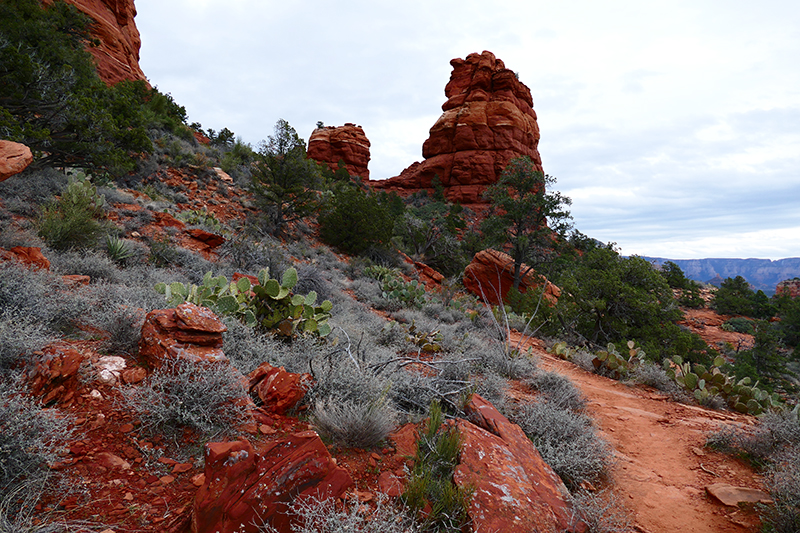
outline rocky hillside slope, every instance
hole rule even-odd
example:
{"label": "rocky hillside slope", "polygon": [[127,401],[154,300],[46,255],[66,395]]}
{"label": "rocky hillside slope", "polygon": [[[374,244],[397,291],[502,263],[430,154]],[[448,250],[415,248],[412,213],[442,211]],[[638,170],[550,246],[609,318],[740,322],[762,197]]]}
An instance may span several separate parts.
{"label": "rocky hillside slope", "polygon": [[776,260],[762,259],[742,259],[720,258],[694,259],[669,259],[653,257],[645,257],[645,259],[661,265],[668,261],[676,263],[684,272],[687,277],[698,282],[706,283],[715,278],[723,279],[742,276],[757,290],[762,290],[769,296],[775,292],[777,284],[785,280],[800,277],[800,258],[788,258]]}

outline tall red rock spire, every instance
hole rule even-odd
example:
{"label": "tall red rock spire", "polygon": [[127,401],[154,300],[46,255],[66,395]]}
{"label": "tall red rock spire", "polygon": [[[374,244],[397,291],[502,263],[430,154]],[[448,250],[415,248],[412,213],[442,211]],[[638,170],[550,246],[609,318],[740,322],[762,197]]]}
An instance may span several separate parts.
{"label": "tall red rock spire", "polygon": [[425,160],[413,164],[396,177],[370,183],[376,188],[396,191],[402,194],[432,187],[433,177],[437,175],[448,199],[466,204],[482,204],[481,195],[487,186],[495,183],[510,160],[520,156],[529,156],[541,171],[541,159],[537,149],[540,136],[529,88],[518,80],[517,76],[489,51],[480,54],[474,53],[463,59],[457,58],[450,61],[453,71],[444,92],[448,100],[442,105],[443,113],[430,130],[430,135],[423,145],[422,154]]}

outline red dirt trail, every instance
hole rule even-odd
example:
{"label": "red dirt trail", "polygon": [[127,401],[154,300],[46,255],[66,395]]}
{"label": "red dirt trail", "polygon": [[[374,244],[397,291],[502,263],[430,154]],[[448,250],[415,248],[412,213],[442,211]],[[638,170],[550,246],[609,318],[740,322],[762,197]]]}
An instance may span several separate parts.
{"label": "red dirt trail", "polygon": [[704,487],[717,482],[762,489],[760,480],[750,467],[735,458],[704,448],[706,434],[725,423],[735,422],[751,424],[754,419],[743,415],[676,403],[651,388],[635,387],[585,371],[571,363],[557,358],[538,346],[534,346],[540,367],[569,377],[589,401],[588,410],[604,437],[615,449],[616,462],[612,469],[612,487],[633,514],[636,530],[643,533],[730,532],[759,531],[757,513],[752,509],[726,507],[707,494]]}

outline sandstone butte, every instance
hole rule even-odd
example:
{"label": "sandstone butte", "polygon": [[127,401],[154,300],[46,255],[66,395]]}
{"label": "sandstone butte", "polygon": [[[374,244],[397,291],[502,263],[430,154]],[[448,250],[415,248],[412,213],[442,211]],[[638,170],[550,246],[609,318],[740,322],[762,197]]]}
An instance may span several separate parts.
{"label": "sandstone butte", "polygon": [[351,123],[347,123],[343,126],[330,126],[318,128],[313,131],[309,139],[307,154],[309,158],[326,165],[334,172],[338,169],[339,161],[343,162],[348,173],[353,176],[358,176],[365,181],[369,180],[368,164],[370,159],[370,142],[367,138],[362,127]]}
{"label": "sandstone butte", "polygon": [[133,0],[66,0],[92,19],[94,23],[90,29],[93,36],[100,41],[99,46],[88,48],[94,58],[98,74],[107,84],[114,84],[124,80],[147,80],[139,64],[139,54],[141,43],[140,35],[134,21],[136,10]]}
{"label": "sandstone butte", "polygon": [[447,100],[442,106],[443,113],[430,130],[430,137],[423,143],[422,154],[425,161],[413,163],[398,176],[382,181],[371,181],[373,187],[406,195],[422,189],[433,190],[433,178],[437,175],[448,200],[472,206],[483,207],[482,194],[486,187],[496,182],[510,160],[522,156],[530,157],[540,172],[542,168],[538,147],[540,135],[530,89],[490,51],[472,53],[464,59],[457,58],[450,61],[453,68],[450,79],[445,89]]}

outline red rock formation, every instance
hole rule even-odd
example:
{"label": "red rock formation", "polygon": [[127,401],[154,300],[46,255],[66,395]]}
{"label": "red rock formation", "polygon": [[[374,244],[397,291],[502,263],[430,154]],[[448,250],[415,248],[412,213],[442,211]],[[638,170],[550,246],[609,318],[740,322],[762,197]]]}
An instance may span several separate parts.
{"label": "red rock formation", "polygon": [[14,142],[4,140],[0,140],[0,182],[4,181],[12,176],[21,172],[32,162],[33,158],[31,151],[26,145]]}
{"label": "red rock formation", "polygon": [[[478,253],[464,271],[463,282],[465,288],[480,298],[488,300],[491,304],[498,305],[504,300],[508,292],[513,286],[514,261],[508,254],[492,249],[487,249]],[[525,293],[528,289],[537,287],[546,282],[545,298],[552,306],[556,303],[560,294],[560,289],[537,274],[533,271],[527,271],[528,265],[522,264],[521,273],[527,272],[521,279],[519,287],[520,292]]]}
{"label": "red rock formation", "polygon": [[383,181],[372,181],[374,187],[408,194],[421,189],[432,189],[432,179],[437,175],[444,188],[446,197],[451,201],[481,206],[483,192],[488,185],[495,183],[510,160],[520,156],[529,156],[541,171],[541,160],[537,147],[540,136],[529,88],[519,81],[514,73],[490,52],[485,51],[481,54],[473,53],[465,59],[456,58],[450,62],[453,67],[450,80],[445,89],[448,100],[441,106],[444,112],[430,131],[430,136],[423,145],[423,162],[413,164],[396,177]]}
{"label": "red rock formation", "polygon": [[211,310],[188,303],[184,303],[173,309],[154,310],[146,316],[139,345],[141,356],[145,358],[152,367],[159,367],[165,359],[187,359],[200,362],[228,362],[222,350],[223,341],[222,333],[228,329]]}
{"label": "red rock formation", "polygon": [[40,247],[24,247],[19,246],[6,250],[0,248],[0,261],[7,260],[13,260],[18,261],[28,267],[39,269],[49,270],[50,266],[50,262],[42,253]]}
{"label": "red rock formation", "polygon": [[789,280],[785,280],[779,283],[776,287],[775,295],[779,296],[784,294],[788,294],[792,298],[796,298],[800,296],[800,279],[796,278]]}
{"label": "red rock formation", "polygon": [[351,123],[347,123],[343,126],[336,127],[330,126],[315,129],[310,136],[307,153],[307,157],[328,166],[334,173],[338,168],[339,160],[343,161],[349,174],[360,177],[365,181],[369,180],[368,163],[370,159],[370,143],[361,127]]}
{"label": "red rock formation", "polygon": [[258,397],[263,404],[263,409],[269,412],[277,414],[284,414],[289,410],[296,406],[305,395],[312,381],[311,375],[306,373],[300,374],[287,372],[283,367],[277,368],[265,362],[248,375],[248,390],[250,394]]}
{"label": "red rock formation", "polygon": [[100,78],[110,85],[123,80],[147,80],[139,64],[139,54],[141,43],[140,35],[134,20],[136,9],[133,0],[66,0],[95,21],[91,28],[91,34],[100,41],[100,46],[88,48],[94,58]]}
{"label": "red rock formation", "polygon": [[462,487],[475,487],[468,513],[475,531],[535,531],[543,533],[570,530],[571,509],[568,503],[569,493],[561,480],[543,460],[535,447],[519,426],[510,422],[489,403],[478,395],[474,395],[465,410],[472,423],[462,419],[456,422],[462,438],[462,446],[454,477],[455,483]]}
{"label": "red rock formation", "polygon": [[194,500],[191,524],[191,533],[211,533],[220,531],[246,533],[257,533],[262,524],[269,524],[281,532],[290,532],[292,517],[287,511],[292,504],[311,498],[323,499],[340,497],[353,482],[346,470],[337,466],[317,434],[312,431],[305,431],[268,444],[267,448],[257,453],[249,442],[242,441],[206,444],[205,457],[205,483],[199,490]]}

